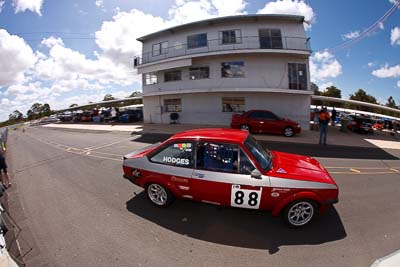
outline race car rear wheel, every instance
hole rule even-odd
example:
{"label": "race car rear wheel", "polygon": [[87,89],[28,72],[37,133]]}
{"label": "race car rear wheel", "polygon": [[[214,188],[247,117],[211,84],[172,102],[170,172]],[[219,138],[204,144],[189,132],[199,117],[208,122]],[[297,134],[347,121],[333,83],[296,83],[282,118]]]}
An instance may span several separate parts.
{"label": "race car rear wheel", "polygon": [[288,225],[293,228],[298,228],[306,225],[310,223],[315,216],[317,212],[316,206],[317,208],[317,206],[314,201],[310,200],[298,200],[289,204],[285,209],[283,214],[283,218]]}
{"label": "race car rear wheel", "polygon": [[166,207],[170,205],[173,201],[174,200],[174,196],[172,194],[168,189],[161,185],[156,183],[149,183],[146,188],[147,196],[151,202],[155,205],[159,207]]}

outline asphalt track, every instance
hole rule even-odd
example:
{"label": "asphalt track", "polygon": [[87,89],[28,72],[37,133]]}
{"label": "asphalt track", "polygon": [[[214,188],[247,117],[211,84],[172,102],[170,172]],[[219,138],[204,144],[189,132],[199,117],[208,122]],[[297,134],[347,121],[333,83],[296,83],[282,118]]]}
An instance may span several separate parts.
{"label": "asphalt track", "polygon": [[9,206],[10,212],[22,228],[18,241],[14,246],[19,246],[27,266],[246,266],[369,266],[376,259],[400,249],[400,202],[399,198],[400,178],[400,162],[396,157],[399,152],[349,147],[337,147],[266,142],[273,149],[316,156],[330,172],[340,186],[340,202],[311,225],[300,230],[289,229],[278,219],[265,212],[220,207],[187,201],[177,201],[167,209],[156,208],[147,201],[141,189],[131,184],[121,176],[121,156],[131,151],[166,138],[162,135],[131,136],[127,133],[101,132],[83,132],[36,128],[28,128],[26,132],[10,131],[8,143],[8,160],[13,187],[8,191]]}

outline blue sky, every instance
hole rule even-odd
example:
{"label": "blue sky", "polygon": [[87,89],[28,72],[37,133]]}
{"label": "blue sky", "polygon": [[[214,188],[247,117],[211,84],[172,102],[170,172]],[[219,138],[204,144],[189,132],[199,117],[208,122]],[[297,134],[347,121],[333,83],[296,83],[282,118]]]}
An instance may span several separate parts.
{"label": "blue sky", "polygon": [[105,94],[110,93],[118,97],[125,97],[134,91],[141,89],[141,80],[132,67],[132,57],[140,52],[141,45],[136,38],[157,30],[190,21],[225,15],[263,13],[287,13],[304,15],[309,22],[305,27],[307,36],[311,37],[311,45],[314,53],[311,59],[311,70],[312,80],[322,88],[332,84],[341,89],[344,99],[360,87],[384,103],[390,95],[400,104],[400,10],[396,10],[385,22],[364,38],[343,49],[328,50],[355,38],[380,18],[392,7],[396,0],[375,0],[357,1],[277,0],[273,1],[255,0],[145,0],[128,1],[124,0],[88,0],[84,1],[62,0],[55,1],[45,0],[0,0],[0,121],[7,119],[9,113],[16,109],[25,112],[34,102],[49,103],[55,109],[64,108],[74,103],[81,104],[102,99]]}

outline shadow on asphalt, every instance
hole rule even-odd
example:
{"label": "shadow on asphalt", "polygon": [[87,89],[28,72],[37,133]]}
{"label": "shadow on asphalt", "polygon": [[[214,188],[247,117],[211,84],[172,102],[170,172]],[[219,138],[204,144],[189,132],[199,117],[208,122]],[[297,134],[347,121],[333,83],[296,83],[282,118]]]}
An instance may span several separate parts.
{"label": "shadow on asphalt", "polygon": [[339,158],[358,159],[364,159],[387,160],[398,160],[399,158],[393,155],[378,147],[357,147],[351,146],[329,145],[325,146],[316,144],[294,143],[285,142],[265,141],[258,141],[264,146],[271,150],[275,150],[290,153],[305,155],[315,157]]}
{"label": "shadow on asphalt", "polygon": [[343,239],[347,235],[341,220],[335,208],[329,209],[326,213],[319,217],[308,226],[297,230],[288,228],[280,218],[274,217],[268,212],[222,207],[188,201],[178,200],[173,203],[170,207],[164,209],[156,207],[148,200],[143,192],[134,197],[126,203],[128,210],[136,215],[177,233],[201,240],[225,245],[248,248],[268,250],[270,254],[278,253],[280,246],[297,245],[316,245]]}
{"label": "shadow on asphalt", "polygon": [[[339,158],[358,159],[392,160],[398,160],[399,158],[378,147],[355,147],[351,146],[329,145],[325,146],[316,144],[312,144],[289,142],[267,141],[258,141],[265,147],[271,150],[275,150],[290,153],[298,154],[315,157]],[[154,144],[152,143],[162,142],[173,135],[167,134],[153,134],[149,133],[141,135],[138,139],[133,140],[134,142],[149,143]],[[257,135],[255,135],[256,139]]]}

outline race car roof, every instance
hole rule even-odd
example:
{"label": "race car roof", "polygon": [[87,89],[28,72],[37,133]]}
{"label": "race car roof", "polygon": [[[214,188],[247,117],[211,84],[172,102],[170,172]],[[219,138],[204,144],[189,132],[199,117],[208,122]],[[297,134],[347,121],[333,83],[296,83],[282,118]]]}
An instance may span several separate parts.
{"label": "race car roof", "polygon": [[206,128],[200,129],[190,130],[178,133],[171,137],[171,139],[209,139],[228,142],[234,142],[241,143],[245,141],[249,133],[246,131],[233,129],[221,128]]}

